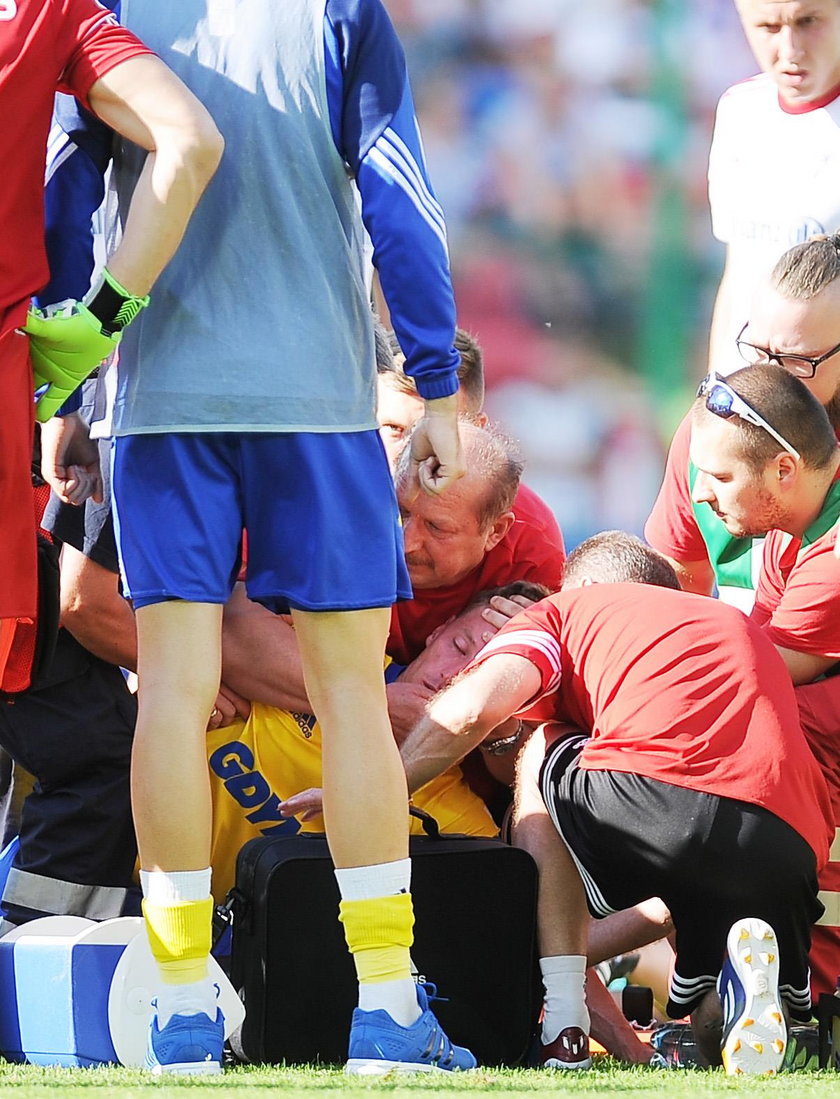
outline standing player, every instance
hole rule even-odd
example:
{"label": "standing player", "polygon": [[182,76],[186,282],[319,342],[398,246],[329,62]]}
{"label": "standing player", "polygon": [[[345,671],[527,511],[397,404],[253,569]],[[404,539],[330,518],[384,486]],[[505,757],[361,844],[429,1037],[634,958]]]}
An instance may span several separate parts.
{"label": "standing player", "polygon": [[834,232],[840,225],[840,5],[836,0],[734,0],[748,41],[762,74],[728,88],[719,102],[709,163],[709,195],[714,235],[727,245],[726,264],[715,305],[710,342],[710,369],[726,374],[740,365],[733,343],[749,314],[753,294],[786,248],[821,233]]}
{"label": "standing player", "polygon": [[[0,539],[4,548],[4,566],[0,575],[0,688],[19,620],[31,622],[36,610],[35,539],[30,480],[33,412],[33,364],[41,396],[38,419],[47,419],[76,386],[116,345],[121,330],[145,302],[148,291],[178,245],[188,220],[218,161],[222,144],[207,112],[158,59],[94,0],[15,0],[0,11],[0,100],[4,121],[0,135],[0,156],[5,174],[0,203],[4,260],[0,261],[0,402],[3,406],[0,477]],[[109,260],[108,273],[85,302],[50,320],[34,313],[26,322],[31,297],[48,279],[44,245],[42,188],[47,138],[54,93],[58,87],[71,92],[117,130],[150,152],[148,166],[140,181],[123,243]],[[18,331],[25,322],[29,340]]]}
{"label": "standing player", "polygon": [[[341,917],[360,980],[359,1011],[353,1016],[349,1071],[470,1069],[474,1057],[448,1041],[410,977],[411,907],[405,778],[388,720],[382,671],[390,605],[410,595],[393,487],[376,426],[373,321],[365,290],[363,219],[389,307],[427,410],[411,444],[415,490],[438,494],[463,473],[456,417],[457,355],[453,348],[454,312],[443,217],[427,181],[401,47],[380,0],[214,1],[123,0],[126,24],[149,41],[214,113],[227,142],[227,156],[159,292],[122,344],[114,421],[114,502],[123,573],[136,610],[141,691],[133,767],[133,794],[148,931],[161,976],[147,1059],[153,1071],[219,1072],[223,1023],[206,969],[210,942],[210,802],[204,731],[219,686],[221,611],[236,578],[242,527],[248,530],[248,594],[273,610],[292,610],[310,702],[323,730],[324,816],[342,898]],[[141,167],[129,149],[117,159],[117,186],[128,195]]]}

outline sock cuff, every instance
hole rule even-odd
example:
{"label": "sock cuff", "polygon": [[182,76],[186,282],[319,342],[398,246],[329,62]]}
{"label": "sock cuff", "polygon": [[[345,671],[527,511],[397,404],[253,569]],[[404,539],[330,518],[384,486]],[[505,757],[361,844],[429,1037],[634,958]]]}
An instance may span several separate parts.
{"label": "sock cuff", "polygon": [[588,963],[586,955],[565,955],[561,956],[551,956],[538,959],[543,977],[547,977],[556,974],[579,974],[583,976],[586,972]]}
{"label": "sock cuff", "polygon": [[335,874],[342,899],[351,901],[376,899],[390,894],[397,894],[410,891],[411,879],[411,862],[410,857],[390,862],[359,867],[336,869]]}
{"label": "sock cuff", "polygon": [[210,895],[212,870],[207,868],[195,871],[168,872],[160,871],[140,871],[140,880],[144,898],[151,903],[158,905],[175,905],[187,902],[202,901]]}
{"label": "sock cuff", "polygon": [[[151,950],[162,971],[170,965],[175,984],[187,979],[177,976],[182,971],[193,974],[204,967],[206,976],[206,960],[209,956],[212,943],[212,925],[213,901],[210,896],[201,901],[194,901],[176,905],[158,905],[145,900],[141,903]],[[189,980],[200,979],[201,973],[198,977],[190,975]]]}
{"label": "sock cuff", "polygon": [[368,900],[342,900],[339,906],[339,918],[344,927],[345,935],[350,952],[355,954],[360,951],[395,946],[408,950],[413,942],[414,914],[411,893],[402,893]]}

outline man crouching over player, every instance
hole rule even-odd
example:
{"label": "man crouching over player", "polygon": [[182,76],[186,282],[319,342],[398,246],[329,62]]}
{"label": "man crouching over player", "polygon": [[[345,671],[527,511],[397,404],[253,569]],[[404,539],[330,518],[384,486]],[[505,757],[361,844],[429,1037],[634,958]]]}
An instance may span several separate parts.
{"label": "man crouching over player", "polygon": [[420,787],[482,741],[505,735],[518,719],[543,723],[522,754],[515,828],[516,841],[536,857],[541,875],[539,910],[541,964],[546,990],[542,1059],[549,1068],[588,1068],[588,1020],[584,997],[588,913],[598,919],[657,895],[668,905],[676,930],[676,959],[667,1012],[677,1018],[690,1013],[698,1042],[709,1064],[724,1062],[728,1074],[774,1073],[782,1063],[787,1038],[783,1007],[796,1019],[810,1016],[808,953],[811,924],[822,914],[815,873],[826,858],[831,816],[825,781],[802,735],[791,681],[773,644],[735,608],[678,590],[635,583],[597,583],[553,595],[515,616],[485,647],[460,679],[435,699],[401,748],[411,790]]}

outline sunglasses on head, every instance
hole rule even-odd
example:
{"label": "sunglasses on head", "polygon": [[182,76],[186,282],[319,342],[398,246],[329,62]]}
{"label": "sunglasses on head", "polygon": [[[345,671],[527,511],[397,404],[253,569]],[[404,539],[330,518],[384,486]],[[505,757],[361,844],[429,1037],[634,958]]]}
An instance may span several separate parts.
{"label": "sunglasses on head", "polygon": [[705,406],[708,411],[724,419],[729,419],[734,416],[763,429],[778,442],[781,447],[797,460],[801,459],[800,453],[730,386],[713,371],[703,379],[698,388],[697,397],[705,397]]}

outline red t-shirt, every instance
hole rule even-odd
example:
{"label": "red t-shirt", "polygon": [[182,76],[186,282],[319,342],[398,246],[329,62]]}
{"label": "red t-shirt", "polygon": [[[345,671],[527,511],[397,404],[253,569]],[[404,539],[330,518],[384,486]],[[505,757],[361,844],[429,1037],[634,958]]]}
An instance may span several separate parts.
{"label": "red t-shirt", "polygon": [[0,160],[4,172],[0,195],[0,335],[22,322],[30,296],[44,285],[49,277],[44,242],[43,192],[47,141],[55,90],[65,91],[86,102],[91,86],[117,64],[135,55],[151,52],[117,22],[113,14],[93,0],[18,0],[4,5],[5,14],[0,14]]}
{"label": "red t-shirt", "polygon": [[561,586],[565,550],[561,531],[551,510],[531,489],[523,485],[519,489],[512,508],[515,519],[508,533],[485,557],[481,564],[458,583],[444,587],[418,591],[412,600],[397,603],[393,608],[387,653],[398,663],[407,664],[423,650],[427,638],[434,629],[462,611],[475,594],[518,580],[526,580],[542,584],[554,592]]}
{"label": "red t-shirt", "polygon": [[828,531],[808,544],[777,530],[771,531],[766,538],[755,604],[751,617],[763,627],[768,637],[777,646],[805,653],[840,659],[840,560],[834,554],[834,523]]}
{"label": "red t-shirt", "polygon": [[672,440],[669,450],[662,484],[644,529],[645,537],[649,544],[661,553],[677,561],[702,561],[709,555],[692,507],[689,477],[689,454],[691,431],[691,418],[688,414],[681,422]]}
{"label": "red t-shirt", "polygon": [[603,584],[553,595],[513,618],[479,654],[477,663],[500,651],[525,656],[541,673],[541,689],[520,715],[532,721],[558,720],[576,725],[591,735],[582,752],[582,768],[622,771],[643,775],[666,783],[762,806],[792,826],[813,848],[820,866],[827,858],[832,816],[824,779],[802,733],[794,690],[782,660],[762,630],[735,608],[698,595],[638,584]]}

